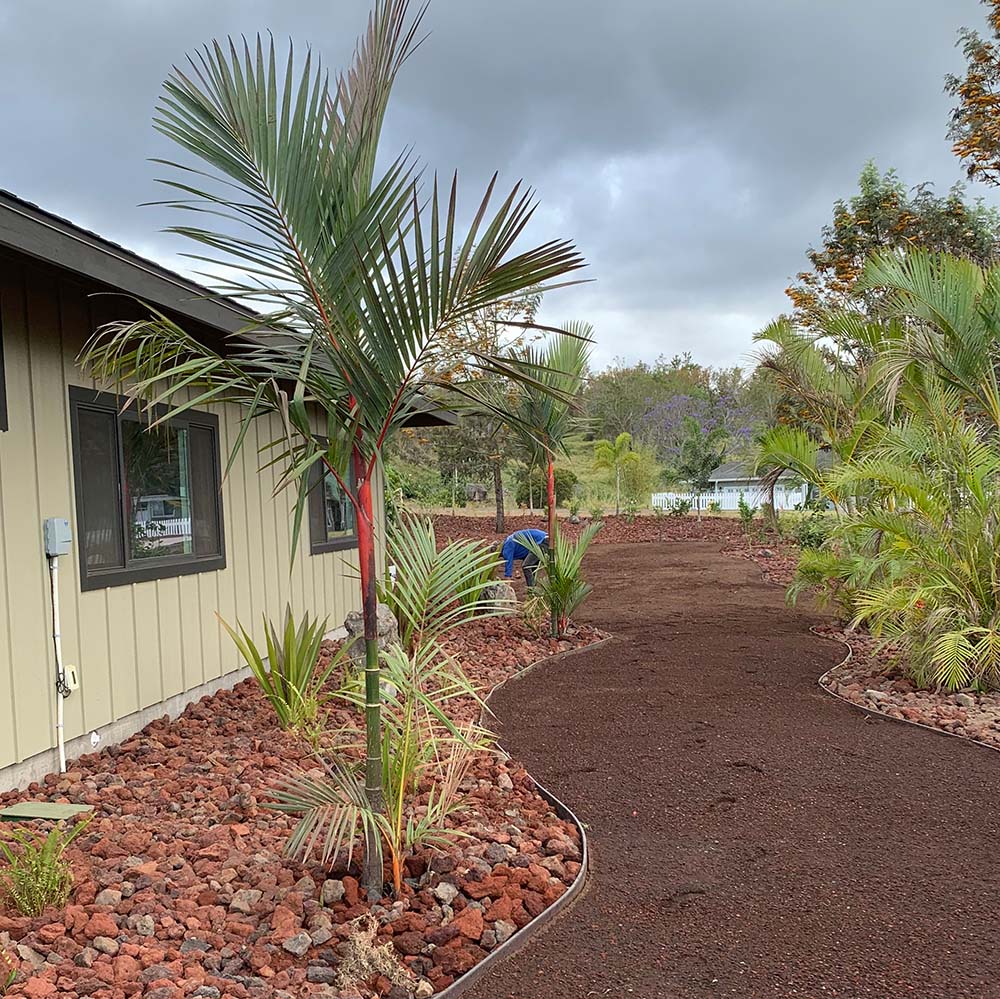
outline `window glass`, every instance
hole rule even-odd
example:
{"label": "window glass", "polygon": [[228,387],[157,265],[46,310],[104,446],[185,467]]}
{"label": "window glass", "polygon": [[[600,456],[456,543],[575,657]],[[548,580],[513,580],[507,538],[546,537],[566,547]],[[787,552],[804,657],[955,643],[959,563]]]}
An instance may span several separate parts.
{"label": "window glass", "polygon": [[331,473],[327,472],[324,477],[323,488],[325,537],[327,541],[353,536],[355,532],[355,518],[353,506],[335,478]]}
{"label": "window glass", "polygon": [[193,546],[188,429],[171,426],[149,428],[135,420],[123,420],[122,425],[122,441],[125,476],[127,526],[131,559],[147,559],[192,554]]}
{"label": "window glass", "polygon": [[190,443],[189,454],[189,464],[191,480],[191,491],[194,505],[193,534],[194,553],[198,556],[219,555],[222,549],[218,498],[220,486],[219,470],[217,462],[217,443],[215,433],[210,428],[192,425],[188,429]]}
{"label": "window glass", "polygon": [[123,556],[116,469],[118,465],[116,419],[114,413],[81,407],[78,414],[77,474],[79,478],[80,533],[81,545],[87,567],[97,569],[123,565]]}
{"label": "window glass", "polygon": [[313,466],[313,481],[309,502],[310,536],[312,554],[354,547],[357,535],[354,508],[348,496],[341,488],[334,475],[319,464]]}
{"label": "window glass", "polygon": [[118,397],[73,387],[70,391],[73,430],[81,575],[84,590],[225,568],[221,507],[218,423],[216,417],[192,411],[153,429],[136,417],[134,409],[122,416],[123,401]]}

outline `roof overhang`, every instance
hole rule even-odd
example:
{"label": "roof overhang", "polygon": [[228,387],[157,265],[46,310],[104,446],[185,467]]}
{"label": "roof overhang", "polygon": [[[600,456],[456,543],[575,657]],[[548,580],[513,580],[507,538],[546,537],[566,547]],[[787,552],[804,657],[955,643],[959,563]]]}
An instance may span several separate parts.
{"label": "roof overhang", "polygon": [[209,290],[120,246],[6,192],[0,191],[0,247],[7,248],[116,289],[161,308],[195,320],[226,333],[238,332],[253,320],[252,314],[233,303],[213,297]]}

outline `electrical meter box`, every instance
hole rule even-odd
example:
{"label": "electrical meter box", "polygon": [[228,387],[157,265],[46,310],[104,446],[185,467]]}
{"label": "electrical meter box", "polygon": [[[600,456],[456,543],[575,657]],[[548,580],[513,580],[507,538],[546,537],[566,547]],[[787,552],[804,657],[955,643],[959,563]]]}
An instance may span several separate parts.
{"label": "electrical meter box", "polygon": [[72,541],[72,537],[69,520],[63,518],[49,518],[44,521],[43,534],[46,555],[50,557],[65,555],[69,553]]}

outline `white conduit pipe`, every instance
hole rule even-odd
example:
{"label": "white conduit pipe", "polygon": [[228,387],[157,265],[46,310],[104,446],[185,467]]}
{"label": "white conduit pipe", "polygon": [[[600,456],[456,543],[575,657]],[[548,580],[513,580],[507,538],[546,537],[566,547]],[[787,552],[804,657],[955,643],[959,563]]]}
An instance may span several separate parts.
{"label": "white conduit pipe", "polygon": [[52,613],[52,634],[56,668],[56,732],[59,760],[59,773],[66,773],[66,761],[64,727],[64,706],[66,683],[62,654],[58,581],[58,556],[48,556]]}

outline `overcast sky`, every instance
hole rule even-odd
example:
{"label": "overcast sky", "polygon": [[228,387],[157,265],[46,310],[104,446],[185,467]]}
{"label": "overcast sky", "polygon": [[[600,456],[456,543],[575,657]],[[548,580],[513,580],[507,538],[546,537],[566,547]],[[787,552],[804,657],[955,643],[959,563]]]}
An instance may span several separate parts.
{"label": "overcast sky", "polygon": [[[384,140],[393,152],[411,143],[427,166],[448,173],[457,167],[467,199],[477,199],[494,169],[510,184],[521,177],[537,189],[542,206],[532,226],[537,242],[556,236],[574,238],[589,260],[592,284],[553,293],[543,307],[546,320],[587,319],[597,328],[597,364],[689,352],[707,364],[745,363],[753,332],[786,307],[783,292],[840,196],[850,196],[866,159],[897,168],[908,185],[930,179],[942,191],[962,175],[945,137],[949,100],[943,93],[943,75],[963,67],[955,42],[959,26],[985,24],[984,7],[972,0],[434,0],[424,23],[431,33],[398,82]],[[311,47],[337,68],[348,58],[369,6],[358,0],[0,0],[0,186],[173,267],[184,269],[181,239],[158,232],[170,220],[139,203],[159,197],[148,157],[174,152],[151,128],[150,118],[163,77],[186,53],[212,37],[266,30]],[[993,203],[1000,200],[990,189],[975,189]]]}

